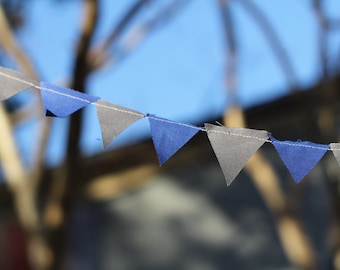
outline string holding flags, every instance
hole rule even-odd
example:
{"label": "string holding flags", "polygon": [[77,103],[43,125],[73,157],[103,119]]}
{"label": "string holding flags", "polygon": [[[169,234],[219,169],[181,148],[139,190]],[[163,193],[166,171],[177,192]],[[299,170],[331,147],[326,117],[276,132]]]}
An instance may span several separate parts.
{"label": "string holding flags", "polygon": [[36,81],[19,72],[0,66],[0,101],[5,100],[29,88],[35,89],[39,91],[46,116],[57,117],[66,117],[88,105],[95,105],[103,139],[103,147],[105,147],[123,131],[135,122],[143,118],[147,118],[150,125],[151,137],[161,166],[186,144],[193,137],[200,131],[206,132],[207,136],[225,177],[228,186],[232,183],[252,155],[265,143],[271,143],[296,182],[299,183],[317,164],[327,151],[332,151],[340,166],[340,143],[321,144],[305,141],[280,141],[271,136],[268,131],[242,128],[231,128],[205,123],[204,128],[170,120],[150,114],[145,115],[137,111],[112,104],[97,97],[71,89]]}

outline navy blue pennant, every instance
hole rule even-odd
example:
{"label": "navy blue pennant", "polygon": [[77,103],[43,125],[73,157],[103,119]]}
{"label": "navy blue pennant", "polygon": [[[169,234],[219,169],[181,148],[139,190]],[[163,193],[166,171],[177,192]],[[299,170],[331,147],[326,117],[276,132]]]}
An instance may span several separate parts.
{"label": "navy blue pennant", "polygon": [[40,83],[41,89],[41,94],[42,102],[44,107],[45,115],[55,117],[67,117],[76,111],[84,107],[89,104],[97,101],[100,98],[93,96],[70,89],[57,86],[43,82]]}
{"label": "navy blue pennant", "polygon": [[157,117],[153,115],[148,115],[148,117],[151,129],[151,134],[152,138],[158,157],[161,166],[163,164],[181,148],[200,130],[199,128],[194,126],[180,123]]}
{"label": "navy blue pennant", "polygon": [[298,142],[290,141],[280,141],[271,136],[270,137],[273,144],[284,164],[285,164],[295,181],[298,183],[310,172],[329,149],[329,145],[317,144],[312,142],[304,141],[296,141]]}

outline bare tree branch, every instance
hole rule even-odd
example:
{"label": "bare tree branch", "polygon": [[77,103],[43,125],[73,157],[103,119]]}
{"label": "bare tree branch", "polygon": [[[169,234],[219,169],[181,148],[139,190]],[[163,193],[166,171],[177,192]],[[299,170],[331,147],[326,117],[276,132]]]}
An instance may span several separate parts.
{"label": "bare tree branch", "polygon": [[227,45],[226,62],[225,60],[226,65],[225,80],[225,85],[228,92],[228,97],[231,101],[230,103],[233,105],[237,104],[237,96],[236,98],[237,90],[237,52],[236,35],[234,31],[235,28],[230,9],[230,2],[223,0],[218,0],[220,7],[219,9],[221,13],[225,35],[225,41]]}
{"label": "bare tree branch", "polygon": [[15,40],[14,36],[8,23],[3,9],[1,5],[0,12],[1,21],[0,28],[1,38],[0,42],[3,47],[8,54],[8,55],[13,57],[13,58],[20,67],[29,75],[33,78],[37,78],[37,75],[35,71],[32,66],[30,61],[20,48]]}
{"label": "bare tree branch", "polygon": [[327,28],[330,30],[339,30],[340,26],[340,19],[329,19],[327,22]]}
{"label": "bare tree branch", "polygon": [[[334,132],[336,123],[335,118],[337,111],[337,107],[330,105],[332,100],[336,99],[336,94],[338,85],[334,84],[330,85],[326,84],[327,80],[330,76],[330,70],[328,64],[328,36],[330,32],[340,26],[335,24],[327,16],[322,5],[324,1],[318,0],[312,0],[313,8],[318,26],[318,33],[319,55],[322,69],[321,84],[316,94],[317,94],[318,103],[316,104],[318,109],[318,125],[321,132],[325,137],[334,137]],[[339,175],[329,175],[327,183],[328,185],[330,197],[332,201],[332,205],[334,216],[334,220],[332,223],[329,233],[329,240],[333,261],[334,269],[339,269],[340,265],[340,219],[339,212],[340,208]]]}
{"label": "bare tree branch", "polygon": [[[27,74],[33,78],[37,79],[38,76],[31,62],[16,41],[11,29],[6,19],[2,6],[0,12],[0,17],[1,21],[0,26],[0,32],[2,37],[0,42],[7,54],[13,58],[17,65],[21,67],[25,72]],[[46,118],[41,118],[41,124],[42,128],[38,128],[39,136],[40,140],[37,140],[38,143],[33,156],[35,157],[33,167],[33,171],[31,176],[33,187],[32,185],[32,190],[35,192],[38,184],[41,178],[42,167],[44,160],[44,156],[51,123],[50,119]],[[38,94],[37,96],[37,101],[39,104],[39,106],[33,106],[34,110],[28,115],[36,115],[42,111],[42,105]],[[36,90],[31,93],[37,94]]]}
{"label": "bare tree branch", "polygon": [[[83,22],[80,34],[80,38],[78,43],[77,52],[74,64],[74,70],[73,75],[72,88],[76,89],[79,91],[85,91],[86,82],[89,72],[87,58],[90,46],[91,40],[97,24],[98,14],[99,9],[97,0],[84,0],[84,8],[85,12],[83,16]],[[63,173],[61,177],[57,177],[55,184],[51,190],[52,194],[51,196],[52,200],[48,205],[47,210],[48,211],[50,203],[54,207],[55,203],[60,204],[63,198],[66,186],[67,179],[73,174],[73,171],[77,171],[76,164],[77,166],[77,160],[80,154],[79,151],[79,144],[82,121],[82,112],[80,111],[72,115],[70,124],[67,148],[67,156],[64,165]],[[70,185],[76,181],[70,181]]]}
{"label": "bare tree branch", "polygon": [[[71,116],[69,127],[67,147],[67,155],[61,171],[61,175],[57,175],[54,180],[51,189],[51,193],[45,209],[44,218],[45,224],[54,229],[53,236],[51,240],[55,257],[53,269],[59,269],[64,249],[62,240],[65,235],[65,220],[62,216],[68,216],[70,200],[79,189],[79,183],[82,179],[80,170],[78,170],[78,165],[80,154],[79,146],[83,116],[82,111],[78,111]],[[84,0],[84,9],[83,22],[81,26],[79,39],[76,56],[74,60],[73,79],[71,87],[79,91],[86,92],[86,83],[91,70],[89,67],[87,59],[92,39],[97,25],[99,8],[99,0]]]}
{"label": "bare tree branch", "polygon": [[[98,0],[84,0],[85,9],[85,13],[83,16],[83,21],[80,38],[78,44],[76,57],[74,62],[73,75],[73,80],[71,84],[71,88],[76,89],[82,92],[86,92],[86,82],[90,71],[87,59],[93,34],[97,25],[99,7],[98,6]],[[67,150],[68,155],[66,163],[71,162],[73,163],[72,160],[76,160],[79,154],[79,147],[78,147],[82,123],[82,115],[81,110],[72,116],[70,126],[68,137],[68,141]]]}
{"label": "bare tree branch", "polygon": [[298,83],[297,77],[292,64],[289,56],[287,52],[283,46],[277,34],[273,28],[271,23],[268,20],[264,13],[250,0],[237,0],[253,18],[256,23],[257,23],[267,39],[274,54],[278,62],[281,67],[284,74],[289,85],[288,89],[296,90]]}
{"label": "bare tree branch", "polygon": [[97,69],[105,63],[108,56],[108,51],[121,35],[122,33],[127,27],[144,6],[152,0],[138,0],[127,12],[127,13],[123,15],[121,19],[108,36],[103,42],[101,46],[98,46],[98,48],[94,48],[92,53],[90,55],[89,63],[92,69]]}
{"label": "bare tree branch", "polygon": [[322,77],[324,78],[328,77],[328,55],[327,57],[328,49],[328,37],[327,39],[328,31],[328,22],[323,10],[322,5],[322,1],[320,0],[312,0],[313,7],[317,22],[318,22],[318,36],[319,54],[322,70]]}
{"label": "bare tree branch", "polygon": [[[110,42],[106,41],[107,46],[105,48],[100,46],[92,50],[90,57],[89,63],[91,64],[91,67],[98,68],[107,63],[111,63],[115,64],[119,63],[123,60],[136,48],[144,41],[147,36],[148,36],[160,26],[172,19],[174,15],[178,14],[181,9],[190,3],[190,0],[185,1],[181,0],[174,0],[163,8],[159,10],[159,12],[151,18],[146,21],[130,27],[130,28],[120,40],[112,38]],[[151,0],[147,1],[151,4]],[[113,32],[117,31],[114,28]],[[140,9],[143,6],[139,6]],[[132,16],[130,19],[133,20]],[[112,45],[116,45],[115,47]]]}
{"label": "bare tree branch", "polygon": [[153,0],[139,0],[133,5],[132,6],[123,17],[104,42],[102,49],[104,51],[108,50],[110,46],[115,43],[117,39],[131,22],[134,18],[144,6],[152,1]]}
{"label": "bare tree branch", "polygon": [[[314,253],[306,236],[303,232],[296,219],[291,213],[286,200],[285,195],[279,185],[279,180],[270,164],[263,156],[261,152],[256,152],[246,165],[247,172],[249,173],[261,196],[277,221],[276,226],[285,252],[288,258],[293,264],[306,269],[314,269],[315,264],[314,257]],[[228,53],[227,54],[227,64],[225,85],[234,101],[226,111],[223,118],[225,126],[240,127],[245,127],[246,125],[242,108],[237,103],[235,99],[237,88],[237,72],[236,68],[237,54],[237,48],[234,30],[235,28],[230,10],[230,2],[227,0],[218,0],[220,10],[224,26]],[[295,239],[294,244],[286,240],[288,234],[293,234]]]}
{"label": "bare tree branch", "polygon": [[[46,269],[50,265],[51,261],[50,250],[47,246],[43,236],[38,232],[41,232],[41,225],[39,219],[38,209],[36,203],[36,198],[37,184],[41,177],[42,166],[45,148],[48,135],[49,125],[49,121],[46,120],[43,122],[44,128],[41,134],[41,140],[38,141],[38,154],[36,157],[33,170],[33,174],[29,173],[28,169],[24,167],[21,160],[15,143],[10,120],[1,103],[0,118],[2,129],[2,145],[0,149],[1,160],[3,164],[5,175],[13,194],[18,217],[28,236],[28,246],[29,256],[32,268],[38,270]],[[1,44],[9,56],[32,77],[38,78],[31,63],[16,41],[5,16],[1,4],[0,7],[0,22]]]}

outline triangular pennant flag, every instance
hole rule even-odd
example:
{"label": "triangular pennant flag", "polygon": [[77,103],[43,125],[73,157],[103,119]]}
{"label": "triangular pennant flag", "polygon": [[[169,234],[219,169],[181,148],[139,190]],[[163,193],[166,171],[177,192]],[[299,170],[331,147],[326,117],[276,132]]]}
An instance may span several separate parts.
{"label": "triangular pennant flag", "polygon": [[251,156],[265,143],[269,136],[268,132],[263,130],[257,130],[242,128],[229,128],[221,126],[217,126],[206,123],[205,126],[207,133],[209,139],[215,154],[224,174],[227,184],[230,185],[239,173]]}
{"label": "triangular pennant flag", "polygon": [[34,86],[39,86],[39,82],[35,80],[29,78],[25,75],[19,72],[9,69],[2,67],[0,67],[0,101],[5,100],[18,93],[26,89],[30,88]]}
{"label": "triangular pennant flag", "polygon": [[124,130],[133,123],[138,120],[144,117],[142,113],[121,107],[107,102],[99,99],[96,103],[98,119],[100,124],[103,141],[103,146],[105,147],[117,136]]}
{"label": "triangular pennant flag", "polygon": [[153,115],[148,115],[148,117],[151,129],[151,134],[152,138],[158,157],[161,166],[163,164],[173,155],[189,141],[200,129],[200,128],[191,125],[179,123],[162,118],[157,117]]}
{"label": "triangular pennant flag", "polygon": [[333,154],[335,157],[339,165],[340,165],[340,143],[330,143],[330,149],[332,150]]}
{"label": "triangular pennant flag", "polygon": [[46,116],[61,117],[66,117],[78,110],[93,102],[98,101],[99,97],[92,96],[81,92],[66,88],[50,84],[43,82],[40,83],[41,91],[41,96],[44,109]]}
{"label": "triangular pennant flag", "polygon": [[324,155],[329,148],[329,145],[317,144],[312,142],[304,141],[296,141],[298,142],[290,141],[280,141],[271,136],[270,138],[274,146],[283,162],[288,169],[295,181],[298,183],[310,172]]}

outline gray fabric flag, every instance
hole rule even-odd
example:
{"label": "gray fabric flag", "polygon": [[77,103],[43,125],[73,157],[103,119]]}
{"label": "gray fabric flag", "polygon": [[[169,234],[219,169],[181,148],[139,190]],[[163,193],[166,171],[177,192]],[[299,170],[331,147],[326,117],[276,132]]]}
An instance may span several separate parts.
{"label": "gray fabric flag", "polygon": [[239,173],[251,156],[265,143],[269,136],[269,132],[262,130],[257,130],[242,128],[230,128],[209,124],[205,124],[207,134],[213,149],[224,174],[227,184],[230,185]]}
{"label": "gray fabric flag", "polygon": [[340,165],[340,143],[330,143],[330,149],[332,150],[333,154],[335,157],[339,165]]}
{"label": "gray fabric flag", "polygon": [[133,123],[141,118],[146,117],[142,113],[112,104],[102,100],[98,100],[96,103],[97,113],[101,129],[102,136],[103,140],[103,146],[105,147],[117,136],[124,130]]}
{"label": "gray fabric flag", "polygon": [[31,88],[33,84],[34,85],[39,86],[39,82],[35,80],[31,79],[22,73],[9,69],[2,67],[0,67],[0,101],[5,100],[18,93],[26,89]]}

